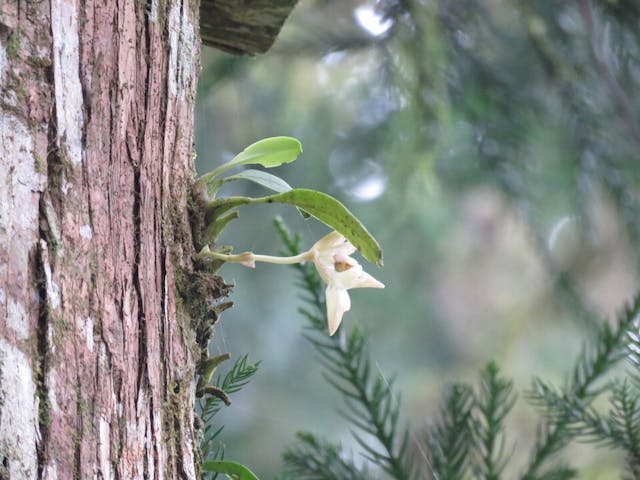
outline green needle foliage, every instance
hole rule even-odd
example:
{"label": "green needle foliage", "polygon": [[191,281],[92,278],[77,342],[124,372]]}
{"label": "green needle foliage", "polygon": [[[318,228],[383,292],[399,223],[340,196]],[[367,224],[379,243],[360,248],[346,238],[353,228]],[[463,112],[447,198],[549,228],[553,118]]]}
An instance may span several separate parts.
{"label": "green needle foliage", "polygon": [[464,478],[470,464],[470,453],[473,445],[472,440],[472,410],[474,401],[473,392],[468,385],[456,384],[451,387],[446,395],[444,405],[434,426],[428,432],[427,440],[429,460],[432,477],[436,479],[450,480]]}
{"label": "green needle foliage", "polygon": [[332,444],[317,438],[313,434],[300,432],[296,436],[297,443],[282,456],[289,467],[289,472],[294,478],[304,480],[322,480],[326,479],[337,480],[371,480],[372,476],[368,470],[357,466],[351,461],[346,459],[346,455],[341,446],[337,444]]}
{"label": "green needle foliage", "polygon": [[502,431],[503,427],[503,421],[515,403],[516,398],[513,392],[513,382],[499,377],[499,369],[495,363],[491,361],[481,373],[481,382],[479,392],[477,396],[473,430],[476,436],[476,449],[479,456],[477,463],[476,478],[490,480],[499,479],[507,460],[505,453],[505,438]]}
{"label": "green needle foliage", "polygon": [[[392,382],[372,370],[367,348],[367,339],[357,327],[347,334],[342,328],[335,337],[327,337],[323,285],[312,265],[295,264],[301,279],[300,284],[307,306],[299,311],[308,319],[307,337],[318,353],[328,382],[342,395],[346,408],[342,413],[349,422],[362,454],[375,469],[373,474],[347,460],[341,447],[307,433],[298,434],[297,443],[286,451],[283,457],[289,473],[299,478],[316,480],[374,478],[386,475],[397,480],[428,478],[441,480],[476,479],[497,480],[502,479],[513,447],[509,447],[503,423],[516,401],[512,380],[500,376],[497,364],[491,361],[481,372],[478,388],[459,382],[448,388],[442,408],[427,430],[424,453],[419,438],[424,435],[400,426],[401,404]],[[560,388],[536,377],[527,395],[528,401],[541,410],[537,439],[533,447],[529,464],[522,471],[521,480],[564,480],[578,477],[576,469],[557,460],[563,449],[572,441],[591,441],[606,447],[621,449],[627,457],[626,471],[634,478],[640,478],[640,339],[637,333],[637,318],[640,313],[640,294],[618,317],[614,324],[605,323],[590,331],[591,338],[576,359],[565,386]],[[287,256],[300,253],[301,237],[290,233],[280,219],[275,224],[286,248]],[[626,357],[633,367],[626,379],[607,381],[614,368]],[[610,396],[611,410],[605,414],[593,407],[594,400],[605,393]]]}
{"label": "green needle foliage", "polygon": [[637,384],[624,380],[616,385],[611,396],[611,409],[606,416],[591,408],[585,409],[572,409],[570,404],[566,405],[575,415],[577,422],[577,429],[580,434],[590,440],[601,443],[610,447],[622,449],[626,454],[628,469],[633,478],[640,478],[640,391]]}
{"label": "green needle foliage", "polygon": [[479,388],[476,393],[471,386],[462,383],[454,384],[448,389],[443,406],[432,428],[428,430],[427,440],[430,474],[434,479],[461,479],[465,478],[484,479],[499,479],[507,461],[503,421],[514,405],[513,382],[499,376],[499,370],[495,362],[491,362],[481,371]]}
{"label": "green needle foliage", "polygon": [[[221,123],[230,107],[239,112],[236,97],[250,97],[248,117],[212,134],[211,145],[225,144],[224,139],[246,135],[246,130],[295,131],[319,154],[300,177],[335,179],[333,187],[350,196],[355,190],[347,180],[360,164],[375,163],[388,178],[387,193],[377,204],[379,222],[392,223],[391,232],[403,232],[400,260],[412,266],[404,271],[410,276],[424,264],[415,261],[416,249],[430,257],[439,253],[421,247],[435,239],[441,224],[431,218],[452,217],[451,209],[435,212],[434,190],[445,192],[444,199],[464,202],[470,192],[489,190],[499,192],[501,205],[525,223],[551,284],[548,290],[563,310],[585,330],[585,346],[578,358],[566,360],[567,382],[558,384],[536,377],[525,397],[539,410],[537,434],[525,465],[510,465],[511,435],[504,432],[504,421],[516,398],[510,381],[501,377],[495,364],[484,368],[476,385],[457,384],[446,389],[444,403],[427,434],[400,428],[397,417],[404,417],[393,383],[379,379],[362,331],[340,332],[337,339],[326,339],[323,288],[311,265],[299,266],[309,337],[323,360],[328,381],[347,399],[345,412],[374,474],[396,478],[504,478],[507,474],[523,480],[579,478],[577,459],[568,458],[564,449],[573,442],[592,442],[598,447],[615,449],[626,456],[625,473],[639,479],[640,342],[638,332],[638,301],[606,325],[587,294],[596,287],[588,281],[612,251],[624,256],[636,279],[640,266],[640,171],[638,164],[640,149],[640,4],[637,0],[511,1],[465,0],[461,1],[381,0],[377,2],[299,1],[297,28],[270,56],[282,56],[253,75],[246,75],[246,61],[231,67],[225,58],[216,64],[215,79],[220,77],[220,68],[242,70],[245,89],[231,96],[229,108],[219,108]],[[329,464],[339,464],[346,457],[334,443],[303,435],[285,458],[297,478],[336,478]],[[239,202],[285,201],[298,205],[299,192],[265,174],[243,171],[224,180],[247,179],[277,193],[257,200],[228,200],[213,206],[222,209]],[[370,34],[343,14],[336,29],[336,8],[349,3],[356,7],[375,3],[379,19],[390,26],[384,33]],[[336,77],[318,96],[298,77],[314,60],[336,52],[336,63],[322,62],[323,74]],[[339,473],[346,479],[363,474],[358,461]],[[580,237],[565,244],[550,241],[553,231]],[[298,239],[282,231],[289,254],[296,253]],[[353,66],[366,64],[362,75],[352,76]],[[286,100],[276,111],[262,106]],[[421,454],[418,441],[425,441],[426,456]],[[407,297],[394,297],[399,309]],[[629,360],[628,371],[622,372],[623,359]],[[285,129],[275,123],[274,118],[284,119]],[[218,217],[221,226],[233,217]],[[328,15],[313,17],[322,8]]]}
{"label": "green needle foliage", "polygon": [[[297,264],[293,266],[300,272],[302,281],[310,308],[300,309],[309,322],[307,338],[320,354],[320,359],[326,370],[325,377],[343,396],[347,408],[343,413],[354,427],[353,436],[362,448],[366,457],[395,478],[412,478],[412,464],[408,446],[409,430],[399,428],[399,400],[392,390],[392,381],[387,381],[383,376],[372,371],[371,363],[366,353],[366,339],[362,332],[356,328],[347,337],[342,329],[337,335],[327,338],[325,310],[321,282],[313,266]],[[286,247],[286,255],[296,255],[300,253],[300,237],[289,232],[280,219],[275,224]],[[305,464],[298,449],[291,449],[285,455],[285,459],[289,466],[296,469]],[[364,433],[378,440],[378,445],[373,447]],[[334,477],[309,477],[313,478],[336,478]]]}
{"label": "green needle foliage", "polygon": [[632,304],[619,316],[616,324],[612,327],[606,322],[597,331],[591,345],[586,347],[579,356],[573,369],[570,379],[564,389],[558,391],[547,382],[535,378],[529,397],[534,405],[541,406],[546,416],[538,430],[538,436],[532,460],[523,478],[527,480],[542,478],[540,472],[544,464],[579,434],[580,430],[571,427],[579,415],[587,413],[589,406],[600,393],[611,388],[607,385],[603,386],[598,383],[628,352],[629,344],[629,334],[634,327],[636,317],[640,312],[640,296],[637,296]]}
{"label": "green needle foliage", "polygon": [[[214,418],[220,410],[224,402],[222,399],[216,396],[210,395],[201,400],[199,407],[200,417],[204,425],[203,437],[200,443],[202,458],[207,461],[223,460],[224,456],[224,451],[217,439],[224,427],[223,425],[218,426],[214,421]],[[258,369],[260,362],[252,364],[248,363],[248,355],[244,355],[235,362],[233,366],[224,376],[218,375],[214,380],[213,385],[227,394],[232,394],[237,392],[247,385]]]}

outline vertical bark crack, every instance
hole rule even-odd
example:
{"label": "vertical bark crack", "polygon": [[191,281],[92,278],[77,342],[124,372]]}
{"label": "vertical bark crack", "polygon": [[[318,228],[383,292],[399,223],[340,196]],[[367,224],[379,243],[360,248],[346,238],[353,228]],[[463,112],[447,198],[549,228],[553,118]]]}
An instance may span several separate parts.
{"label": "vertical bark crack", "polygon": [[[81,391],[82,387],[82,379],[78,370],[76,378],[76,408],[78,413],[77,418],[77,427],[76,438],[74,442],[74,460],[73,465],[74,479],[78,479],[82,478],[82,460],[81,456],[82,452],[82,442],[84,438],[85,416],[85,406],[83,402]],[[78,362],[77,357],[75,362]]]}
{"label": "vertical bark crack", "polygon": [[[136,293],[138,310],[137,314],[138,328],[138,367],[137,392],[140,393],[144,384],[145,388],[148,384],[147,373],[148,352],[147,349],[147,341],[144,304],[142,294],[140,272],[140,268],[142,241],[141,226],[142,221],[141,216],[141,209],[142,197],[140,164],[134,164],[134,199],[133,208],[134,230],[134,253],[133,282]],[[148,455],[144,453],[143,469],[145,478],[149,477]]]}
{"label": "vertical bark crack", "polygon": [[[38,301],[38,318],[36,330],[36,392],[38,411],[38,433],[36,445],[37,478],[43,478],[49,458],[49,439],[51,431],[51,405],[48,379],[50,367],[50,358],[49,331],[51,324],[50,300],[47,288],[47,273],[50,273],[49,252],[58,248],[59,234],[54,204],[60,197],[54,194],[59,191],[64,174],[57,144],[57,116],[55,100],[51,104],[51,119],[48,124],[47,139],[48,144],[46,162],[47,176],[45,190],[40,194],[38,216],[39,237],[34,258],[34,280]],[[45,75],[50,83],[54,84],[54,75],[53,66],[45,69]],[[52,51],[51,66],[54,59]]]}
{"label": "vertical bark crack", "polygon": [[138,390],[146,373],[146,363],[147,359],[145,321],[144,304],[142,294],[140,274],[141,244],[142,240],[141,235],[141,179],[140,166],[135,164],[134,181],[134,200],[133,207],[134,229],[134,251],[133,280],[137,298],[139,337],[138,336],[139,345]]}
{"label": "vertical bark crack", "polygon": [[[38,423],[39,439],[36,450],[37,460],[37,478],[43,478],[44,469],[48,459],[48,448],[49,430],[51,419],[49,392],[47,381],[49,362],[48,330],[50,325],[48,296],[47,291],[45,265],[47,261],[47,243],[42,239],[47,237],[41,225],[40,232],[41,239],[38,245],[35,257],[34,274],[39,301],[37,335],[37,367],[36,378],[38,405]],[[40,205],[40,220],[42,226],[43,206],[45,201],[41,200]]]}

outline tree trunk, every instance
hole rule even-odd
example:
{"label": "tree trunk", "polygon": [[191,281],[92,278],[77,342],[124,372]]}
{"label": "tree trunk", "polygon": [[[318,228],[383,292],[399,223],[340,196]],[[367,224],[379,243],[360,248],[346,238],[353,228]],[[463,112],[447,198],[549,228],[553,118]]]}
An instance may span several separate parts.
{"label": "tree trunk", "polygon": [[194,359],[198,352],[189,318],[180,314],[174,284],[182,269],[189,269],[193,247],[187,213],[187,197],[193,177],[193,113],[199,57],[198,0],[0,0],[0,464],[0,478],[32,478],[63,479],[108,478],[132,479],[195,478],[197,471],[197,439],[194,427]]}

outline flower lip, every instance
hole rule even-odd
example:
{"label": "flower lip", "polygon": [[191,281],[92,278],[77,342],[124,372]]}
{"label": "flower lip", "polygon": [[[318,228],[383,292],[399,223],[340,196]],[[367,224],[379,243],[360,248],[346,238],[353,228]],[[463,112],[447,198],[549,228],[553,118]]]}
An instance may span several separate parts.
{"label": "flower lip", "polygon": [[348,256],[341,253],[337,253],[333,256],[334,264],[334,269],[338,272],[343,272],[348,270],[358,264],[354,259]]}

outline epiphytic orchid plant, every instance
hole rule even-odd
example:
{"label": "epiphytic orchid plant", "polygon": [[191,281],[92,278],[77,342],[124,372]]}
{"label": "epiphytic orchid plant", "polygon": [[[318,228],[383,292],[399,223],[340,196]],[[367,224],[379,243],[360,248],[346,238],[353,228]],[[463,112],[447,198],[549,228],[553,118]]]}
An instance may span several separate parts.
{"label": "epiphytic orchid plant", "polygon": [[[321,278],[327,283],[326,302],[329,334],[333,335],[339,327],[344,313],[350,309],[351,304],[348,290],[354,288],[384,288],[383,284],[365,272],[360,265],[351,255],[358,249],[367,260],[382,266],[382,252],[378,243],[355,216],[341,203],[327,194],[307,189],[294,189],[278,177],[261,170],[249,169],[224,177],[219,176],[233,167],[255,164],[270,168],[294,161],[302,151],[301,144],[297,139],[289,137],[272,137],[252,144],[231,160],[201,177],[198,182],[204,191],[197,198],[205,213],[197,215],[196,242],[201,248],[196,260],[212,274],[225,262],[236,262],[253,268],[258,261],[284,264],[313,261]],[[295,206],[305,218],[313,216],[334,230],[317,242],[307,252],[291,257],[277,257],[247,252],[233,255],[231,247],[220,247],[216,245],[216,238],[230,222],[238,217],[237,207],[260,203],[283,203]],[[209,385],[217,365],[229,357],[227,353],[209,359],[208,344],[212,330],[207,326],[200,342],[204,344],[196,373],[199,377],[196,394],[199,398],[205,396],[203,410],[215,411],[215,401],[220,400],[228,404],[229,399],[222,387]],[[216,198],[221,185],[237,180],[249,180],[271,190],[274,194],[256,198],[241,196]],[[243,465],[218,459],[217,455],[211,460],[203,462],[202,469],[213,474],[222,473],[239,480],[257,480],[256,476]],[[218,307],[222,309],[229,307],[228,302]],[[218,433],[209,436],[209,443]]]}
{"label": "epiphytic orchid plant", "polygon": [[[340,202],[327,194],[307,189],[294,189],[283,180],[276,176],[261,170],[249,169],[220,179],[219,175],[236,166],[254,164],[269,168],[294,161],[302,151],[301,144],[297,139],[289,137],[273,137],[256,142],[248,147],[230,161],[201,177],[199,181],[203,184],[209,197],[206,208],[204,244],[198,256],[201,261],[241,263],[246,266],[255,267],[255,262],[264,262],[286,264],[313,261],[321,277],[327,285],[326,298],[329,334],[333,335],[338,328],[344,313],[350,309],[349,288],[384,288],[383,284],[364,271],[362,267],[351,255],[358,249],[367,260],[382,266],[382,252],[378,243],[355,216]],[[296,206],[304,217],[313,216],[334,230],[317,242],[308,251],[293,257],[279,257],[255,254],[250,252],[233,255],[229,247],[215,247],[215,240],[225,226],[238,216],[236,208],[246,204],[283,203]],[[219,189],[224,184],[236,180],[249,180],[277,193],[258,198],[244,197],[215,198]]]}

